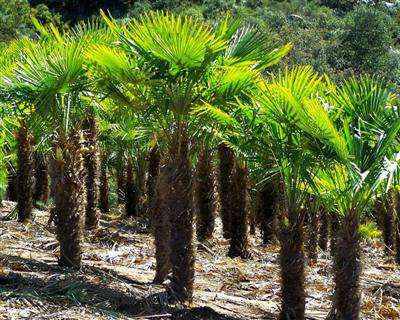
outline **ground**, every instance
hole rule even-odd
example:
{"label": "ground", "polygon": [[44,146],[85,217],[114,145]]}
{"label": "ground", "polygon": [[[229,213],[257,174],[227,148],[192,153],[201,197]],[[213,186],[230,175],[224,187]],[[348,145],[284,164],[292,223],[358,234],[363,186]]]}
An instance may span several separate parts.
{"label": "ground", "polygon": [[[95,320],[112,319],[214,319],[223,320],[246,319],[275,319],[279,311],[279,270],[277,262],[278,245],[262,246],[259,236],[251,236],[251,259],[246,261],[227,258],[228,244],[221,236],[219,227],[215,239],[203,245],[199,245],[197,255],[194,304],[190,310],[168,304],[164,286],[151,285],[155,265],[153,240],[142,220],[118,220],[105,217],[101,221],[101,228],[86,235],[84,250],[84,268],[76,273],[57,267],[58,248],[53,226],[47,225],[48,213],[43,211],[35,211],[35,222],[25,225],[12,221],[0,221],[0,319],[91,319]],[[377,242],[363,243],[362,310],[362,319],[400,319],[400,268],[383,255],[382,243]],[[330,253],[320,252],[317,264],[307,268],[307,319],[324,319],[329,310],[331,294],[333,290]],[[10,202],[3,202],[4,207],[0,209],[0,216],[6,216],[15,205]]]}

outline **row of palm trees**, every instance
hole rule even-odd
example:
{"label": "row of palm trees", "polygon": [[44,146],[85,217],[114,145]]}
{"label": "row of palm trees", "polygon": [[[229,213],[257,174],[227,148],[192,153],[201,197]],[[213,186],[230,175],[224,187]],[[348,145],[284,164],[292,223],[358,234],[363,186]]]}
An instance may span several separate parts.
{"label": "row of palm trees", "polygon": [[[100,198],[102,211],[107,211],[107,197],[99,193],[98,180],[101,172],[103,185],[107,177],[107,163],[113,158],[124,186],[127,215],[137,215],[139,199],[146,193],[146,209],[150,217],[155,239],[157,264],[154,282],[161,283],[172,272],[170,293],[178,301],[191,304],[193,296],[195,252],[193,224],[196,204],[200,208],[197,227],[199,241],[212,236],[214,217],[212,163],[212,151],[218,148],[219,162],[219,199],[224,236],[230,239],[229,256],[248,258],[247,229],[249,198],[247,187],[250,180],[260,192],[264,238],[267,243],[272,222],[271,213],[278,202],[282,306],[280,319],[305,319],[305,256],[303,248],[303,228],[307,213],[318,207],[338,219],[334,263],[335,288],[330,319],[360,319],[360,258],[359,223],[374,198],[384,195],[397,186],[398,136],[400,121],[394,87],[382,80],[368,77],[348,80],[339,85],[331,83],[327,76],[319,76],[309,67],[300,67],[271,74],[266,70],[281,60],[291,49],[290,44],[277,49],[266,35],[251,27],[241,26],[240,22],[228,17],[213,27],[190,17],[183,17],[164,12],[152,12],[122,24],[102,13],[103,21],[83,24],[62,35],[52,26],[44,27],[34,20],[40,34],[37,40],[24,39],[14,42],[1,57],[0,94],[3,118],[14,119],[1,127],[17,131],[18,169],[18,218],[23,223],[30,219],[33,205],[32,190],[35,152],[48,154],[50,159],[51,191],[54,201],[52,212],[60,245],[60,265],[78,268],[82,265],[82,238],[84,230],[99,227],[98,203]],[[193,178],[193,163],[197,163],[197,184]],[[146,160],[151,161],[146,175]]]}

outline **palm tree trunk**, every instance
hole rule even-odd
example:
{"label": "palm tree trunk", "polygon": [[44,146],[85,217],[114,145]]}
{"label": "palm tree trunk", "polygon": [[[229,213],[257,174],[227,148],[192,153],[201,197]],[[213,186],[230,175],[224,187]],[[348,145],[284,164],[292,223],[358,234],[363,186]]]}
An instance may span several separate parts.
{"label": "palm tree trunk", "polygon": [[280,320],[305,320],[305,314],[305,259],[303,245],[303,225],[305,210],[300,212],[289,212],[288,215],[289,218],[287,223],[282,223],[279,239],[281,244],[280,255],[281,289],[282,306],[281,309]]}
{"label": "palm tree trunk", "polygon": [[333,307],[329,317],[336,320],[347,320],[349,319],[356,320],[360,319],[360,286],[359,282],[361,271],[360,255],[359,236],[359,218],[357,212],[354,211],[347,214],[340,223],[334,258],[334,273],[335,289],[333,297]]}
{"label": "palm tree trunk", "polygon": [[49,196],[49,182],[48,167],[45,155],[40,153],[34,152],[35,174],[35,185],[33,195],[33,199],[35,203],[40,202],[47,203]]}
{"label": "palm tree trunk", "polygon": [[231,225],[230,229],[231,235],[230,246],[228,256],[232,258],[239,257],[244,259],[249,258],[248,243],[248,230],[247,203],[247,167],[240,164],[236,163],[234,171],[232,183],[233,183],[233,192],[230,197],[232,198]]}
{"label": "palm tree trunk", "polygon": [[171,169],[168,178],[169,185],[168,192],[169,196],[166,200],[171,228],[170,246],[171,252],[170,256],[172,267],[171,292],[176,299],[183,303],[191,303],[193,298],[194,271],[195,253],[193,243],[193,211],[192,170],[189,155],[189,143],[186,130],[184,128],[180,135],[178,129],[174,134],[170,152],[170,156],[168,165]]}
{"label": "palm tree trunk", "polygon": [[233,193],[233,186],[232,182],[234,165],[235,165],[234,152],[225,144],[223,143],[218,146],[219,162],[219,192],[220,204],[221,216],[223,228],[223,235],[225,239],[231,239],[231,223],[232,211],[231,196]]}
{"label": "palm tree trunk", "polygon": [[326,251],[328,246],[329,223],[329,216],[325,208],[321,207],[320,212],[320,218],[319,237],[318,242],[321,250]]}
{"label": "palm tree trunk", "polygon": [[336,251],[336,246],[339,229],[339,220],[337,215],[335,214],[331,214],[331,221],[330,240],[330,250],[332,258],[335,255]]}
{"label": "palm tree trunk", "polygon": [[392,190],[391,192],[390,190],[386,197],[385,204],[383,214],[383,237],[385,246],[385,250],[386,254],[391,255],[393,251],[394,247],[393,229],[394,223],[395,208],[395,204],[393,194]]}
{"label": "palm tree trunk", "polygon": [[159,174],[160,166],[160,156],[157,144],[150,151],[148,162],[148,176],[146,182],[146,188],[147,196],[146,194],[147,208],[147,215],[150,219],[150,223],[153,227],[153,219],[155,203],[156,186],[157,180]]}
{"label": "palm tree trunk", "polygon": [[117,175],[117,187],[118,203],[121,204],[125,203],[126,180],[126,163],[124,158],[123,155],[120,155],[118,170]]}
{"label": "palm tree trunk", "polygon": [[127,164],[127,170],[126,168],[127,173],[126,177],[125,202],[126,213],[128,217],[137,217],[138,215],[137,209],[138,207],[139,196],[137,187],[135,184],[134,175],[134,171],[133,162],[131,158],[129,158]]}
{"label": "palm tree trunk", "polygon": [[98,130],[96,121],[94,116],[89,116],[84,122],[85,137],[87,147],[89,151],[85,156],[84,159],[85,168],[87,172],[86,179],[86,195],[87,197],[86,206],[85,225],[86,229],[96,229],[99,224],[99,212],[98,208],[99,192],[100,163],[99,159]]}
{"label": "palm tree trunk", "polygon": [[215,224],[215,218],[213,208],[213,194],[214,188],[212,172],[212,159],[210,150],[205,147],[203,147],[200,153],[197,168],[196,200],[197,204],[197,237],[199,241],[203,241],[212,237]]}
{"label": "palm tree trunk", "polygon": [[160,171],[157,179],[155,188],[154,209],[152,213],[152,223],[155,247],[156,267],[156,274],[153,282],[157,284],[162,284],[172,268],[170,258],[170,246],[171,228],[169,219],[169,215],[167,203],[167,199],[169,195],[169,177],[173,169],[168,165],[160,166]]}
{"label": "palm tree trunk", "polygon": [[263,242],[264,245],[271,243],[274,239],[275,235],[274,225],[275,215],[275,206],[277,198],[277,193],[274,186],[272,182],[264,186],[264,188],[260,191],[259,196],[259,208],[258,213]]}
{"label": "palm tree trunk", "polygon": [[319,221],[318,210],[315,209],[317,208],[312,208],[314,209],[309,210],[309,218],[310,218],[308,226],[308,237],[307,241],[308,255],[309,264],[311,264],[311,265],[316,263],[318,259],[318,232],[315,231],[318,230],[319,226]]}
{"label": "palm tree trunk", "polygon": [[83,157],[83,147],[81,141],[81,137],[79,133],[72,133],[66,138],[62,133],[58,136],[53,148],[54,152],[51,171],[52,177],[52,188],[54,188],[54,199],[55,203],[54,212],[54,220],[56,224],[57,235],[60,245],[60,254],[59,265],[69,267],[80,268],[82,263],[82,242],[85,206],[86,197],[85,190],[85,173]]}
{"label": "palm tree trunk", "polygon": [[32,216],[33,202],[33,177],[34,171],[33,154],[33,150],[32,146],[33,142],[33,137],[28,128],[26,123],[22,122],[16,137],[18,144],[18,169],[17,176],[18,174],[17,195],[18,221],[24,223],[30,220]]}
{"label": "palm tree trunk", "polygon": [[109,212],[110,208],[109,197],[109,182],[107,162],[107,156],[103,155],[102,159],[101,168],[100,188],[99,203],[99,208],[102,213],[106,213]]}

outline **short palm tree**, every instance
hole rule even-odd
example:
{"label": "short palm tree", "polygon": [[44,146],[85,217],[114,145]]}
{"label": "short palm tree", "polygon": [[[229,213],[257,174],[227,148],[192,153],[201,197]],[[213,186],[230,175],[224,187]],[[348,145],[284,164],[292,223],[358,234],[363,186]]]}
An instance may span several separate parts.
{"label": "short palm tree", "polygon": [[322,169],[316,176],[316,185],[335,200],[334,208],[339,221],[339,228],[334,257],[335,287],[332,311],[329,318],[336,319],[360,319],[360,290],[359,281],[361,270],[358,227],[360,217],[364,212],[375,191],[386,179],[391,173],[391,166],[388,160],[393,157],[393,144],[400,128],[400,119],[396,105],[397,100],[392,85],[388,84],[381,80],[364,76],[359,79],[351,79],[343,83],[339,88],[329,87],[329,95],[325,101],[330,103],[337,130],[341,134],[347,156],[343,157],[334,152],[336,163]]}

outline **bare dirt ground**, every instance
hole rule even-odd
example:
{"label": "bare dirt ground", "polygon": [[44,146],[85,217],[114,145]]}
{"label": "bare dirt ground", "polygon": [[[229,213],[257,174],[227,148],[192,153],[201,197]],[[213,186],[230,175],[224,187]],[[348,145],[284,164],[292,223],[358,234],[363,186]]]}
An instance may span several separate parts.
{"label": "bare dirt ground", "polygon": [[[84,249],[84,267],[81,272],[74,273],[57,266],[58,248],[53,226],[47,226],[48,212],[36,211],[35,221],[27,226],[13,221],[0,221],[0,319],[92,319],[96,320],[111,319],[214,319],[223,320],[246,319],[275,319],[279,311],[279,270],[277,262],[277,254],[279,249],[277,245],[261,246],[259,237],[251,237],[252,259],[247,261],[226,258],[228,243],[222,239],[219,229],[216,238],[204,246],[199,246],[197,254],[194,304],[190,310],[168,304],[164,287],[151,284],[155,265],[153,239],[140,220],[115,220],[104,216],[99,230],[86,234]],[[383,256],[382,244],[377,242],[363,244],[363,276],[362,319],[400,319],[400,269],[389,259]],[[320,252],[317,265],[307,268],[307,319],[324,319],[329,310],[331,293],[333,289],[330,256],[329,252]],[[14,203],[4,202],[5,206],[0,209],[0,216],[4,216],[12,210]]]}

